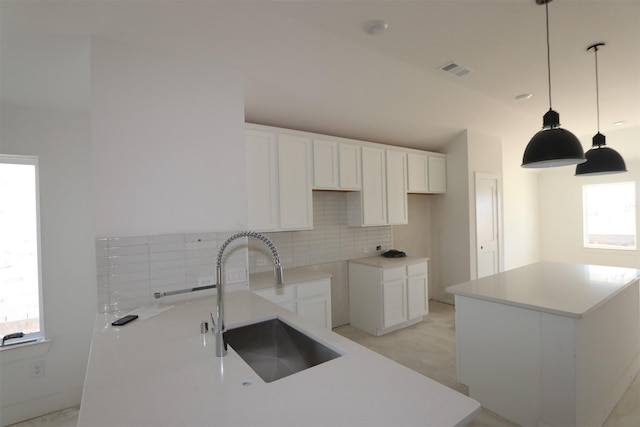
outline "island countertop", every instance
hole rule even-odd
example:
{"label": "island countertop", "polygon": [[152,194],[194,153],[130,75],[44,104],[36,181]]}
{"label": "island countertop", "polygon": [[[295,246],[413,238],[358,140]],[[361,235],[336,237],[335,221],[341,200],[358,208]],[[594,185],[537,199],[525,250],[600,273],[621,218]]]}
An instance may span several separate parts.
{"label": "island countertop", "polygon": [[581,318],[629,286],[636,282],[640,274],[640,270],[632,268],[549,262],[540,262],[456,285],[447,287],[446,291],[452,294],[516,306],[573,318]]}
{"label": "island countertop", "polygon": [[216,358],[212,333],[200,335],[200,322],[209,319],[209,313],[215,310],[215,296],[186,301],[150,319],[140,319],[121,327],[111,327],[114,314],[99,314],[96,319],[78,426],[326,426],[462,426],[471,421],[480,411],[480,404],[457,392],[326,329],[320,328],[248,291],[228,292],[224,301],[227,329],[261,320],[278,317],[304,331],[318,341],[340,353],[340,357],[270,383],[265,383],[239,356],[230,346],[227,357]]}

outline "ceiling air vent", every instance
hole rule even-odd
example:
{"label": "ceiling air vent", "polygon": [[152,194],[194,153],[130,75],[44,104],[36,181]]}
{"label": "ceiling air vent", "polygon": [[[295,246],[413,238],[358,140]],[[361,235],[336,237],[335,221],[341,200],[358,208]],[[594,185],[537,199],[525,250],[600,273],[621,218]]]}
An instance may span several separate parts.
{"label": "ceiling air vent", "polygon": [[440,69],[444,71],[455,75],[459,77],[469,74],[471,70],[467,68],[467,67],[452,61],[440,67]]}

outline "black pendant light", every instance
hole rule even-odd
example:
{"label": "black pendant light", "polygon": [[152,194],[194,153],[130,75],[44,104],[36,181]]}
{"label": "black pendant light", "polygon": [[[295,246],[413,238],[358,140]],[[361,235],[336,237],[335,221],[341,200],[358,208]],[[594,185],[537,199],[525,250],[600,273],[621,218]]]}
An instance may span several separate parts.
{"label": "black pendant light", "polygon": [[577,165],[575,175],[597,175],[627,172],[625,163],[621,155],[613,149],[606,147],[606,139],[604,135],[600,133],[599,104],[598,70],[597,53],[599,47],[606,45],[603,43],[597,43],[588,47],[587,51],[593,49],[595,56],[596,82],[597,127],[597,131],[592,140],[592,148],[588,150],[585,154],[587,161]]}
{"label": "black pendant light", "polygon": [[543,126],[542,130],[536,133],[529,142],[525,150],[523,157],[522,167],[527,168],[544,168],[579,164],[586,161],[582,146],[578,138],[569,131],[561,128],[559,120],[559,114],[551,108],[551,81],[548,4],[551,0],[535,0],[537,4],[544,4],[546,13],[547,60],[548,70],[549,94],[549,110],[543,117]]}

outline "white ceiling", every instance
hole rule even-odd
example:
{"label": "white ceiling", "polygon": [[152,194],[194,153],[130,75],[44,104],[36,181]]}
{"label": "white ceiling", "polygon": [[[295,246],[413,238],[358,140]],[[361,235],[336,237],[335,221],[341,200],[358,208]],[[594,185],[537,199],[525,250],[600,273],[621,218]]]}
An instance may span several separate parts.
{"label": "white ceiling", "polygon": [[[67,107],[88,107],[88,76],[78,76],[75,61],[83,61],[64,39],[79,36],[100,36],[163,49],[189,50],[193,55],[205,55],[215,49],[237,50],[246,66],[245,112],[247,121],[404,146],[435,150],[467,128],[525,145],[530,137],[541,128],[543,115],[549,109],[545,29],[545,8],[531,0],[435,0],[219,1],[57,1],[0,0],[2,95],[6,101]],[[596,133],[595,57],[585,48],[599,41],[607,44],[598,51],[601,132],[614,129],[615,121],[624,121],[623,127],[640,126],[640,1],[598,0],[555,0],[549,4],[551,50],[552,107],[560,113],[562,125],[580,137]],[[387,32],[373,37],[362,30],[366,22],[373,19],[385,19],[389,25]],[[473,73],[457,78],[438,69],[451,61],[467,66]],[[75,90],[48,90],[31,82],[40,80],[50,85],[52,77],[59,81],[51,86]],[[517,102],[515,95],[532,92],[532,99]],[[87,82],[86,90],[78,89],[78,81]],[[28,41],[38,37],[38,48]]]}

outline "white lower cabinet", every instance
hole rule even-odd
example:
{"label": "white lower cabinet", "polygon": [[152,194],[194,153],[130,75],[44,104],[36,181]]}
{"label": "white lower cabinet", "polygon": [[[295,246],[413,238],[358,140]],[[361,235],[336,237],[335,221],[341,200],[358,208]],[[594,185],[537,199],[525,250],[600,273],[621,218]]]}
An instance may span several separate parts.
{"label": "white lower cabinet", "polygon": [[381,257],[370,257],[349,262],[350,324],[355,327],[377,336],[417,323],[428,313],[428,287],[427,260],[423,258],[409,257],[398,259],[388,259]]}
{"label": "white lower cabinet", "polygon": [[332,328],[331,313],[331,278],[327,278],[311,281],[285,285],[282,287],[273,287],[252,291],[256,294],[315,323],[317,325],[330,329]]}

